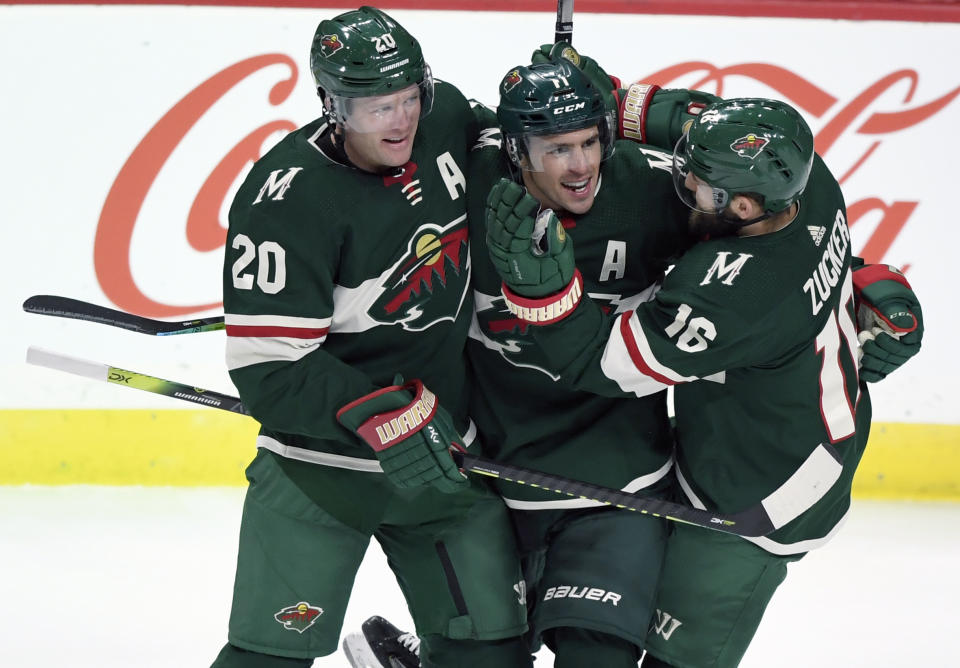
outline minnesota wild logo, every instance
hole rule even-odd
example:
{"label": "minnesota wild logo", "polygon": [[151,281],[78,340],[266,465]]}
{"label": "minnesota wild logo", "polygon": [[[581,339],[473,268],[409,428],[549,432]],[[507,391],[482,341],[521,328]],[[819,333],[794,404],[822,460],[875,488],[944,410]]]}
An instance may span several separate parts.
{"label": "minnesota wild logo", "polygon": [[510,92],[522,79],[517,68],[508,73],[505,77],[502,84],[504,92]]}
{"label": "minnesota wild logo", "polygon": [[475,323],[471,328],[471,337],[481,340],[485,347],[496,351],[511,365],[533,369],[546,374],[556,381],[558,377],[546,370],[548,359],[530,336],[529,325],[515,317],[508,309],[502,295],[488,295],[475,290],[475,308],[476,314]]}
{"label": "minnesota wild logo", "polygon": [[320,42],[320,50],[324,57],[329,57],[344,47],[344,45],[337,35],[332,34],[330,35],[322,35]]}
{"label": "minnesota wild logo", "polygon": [[730,146],[732,150],[742,157],[746,157],[752,160],[766,147],[769,142],[767,138],[750,133],[734,141]]}
{"label": "minnesota wild logo", "polygon": [[466,296],[469,262],[468,232],[464,216],[445,227],[427,224],[418,229],[409,241],[406,253],[381,279],[379,284],[382,291],[368,311],[370,317],[379,322],[396,323],[410,330],[421,330],[441,320],[454,320]]}
{"label": "minnesota wild logo", "polygon": [[[514,366],[532,369],[543,373],[555,380],[560,379],[551,369],[551,361],[533,339],[530,333],[529,325],[515,317],[506,306],[502,295],[489,295],[478,290],[474,292],[476,317],[469,336],[482,342],[486,348],[497,351],[509,363]],[[618,294],[590,293],[591,300],[599,304],[604,313],[618,313],[634,308],[642,301],[647,301],[651,297],[645,295],[646,291],[630,299],[624,299]]]}
{"label": "minnesota wild logo", "polygon": [[307,602],[301,601],[294,605],[282,609],[274,614],[276,621],[283,625],[285,629],[296,631],[301,634],[313,625],[319,616],[323,614],[323,609],[318,607],[312,606]]}

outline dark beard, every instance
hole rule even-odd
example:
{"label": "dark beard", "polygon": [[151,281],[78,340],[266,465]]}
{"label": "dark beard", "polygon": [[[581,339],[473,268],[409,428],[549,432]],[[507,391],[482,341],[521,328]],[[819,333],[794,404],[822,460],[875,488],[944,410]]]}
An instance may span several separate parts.
{"label": "dark beard", "polygon": [[709,238],[716,238],[736,235],[740,226],[725,219],[716,214],[709,214],[694,210],[692,210],[688,220],[688,224],[691,235],[696,239]]}

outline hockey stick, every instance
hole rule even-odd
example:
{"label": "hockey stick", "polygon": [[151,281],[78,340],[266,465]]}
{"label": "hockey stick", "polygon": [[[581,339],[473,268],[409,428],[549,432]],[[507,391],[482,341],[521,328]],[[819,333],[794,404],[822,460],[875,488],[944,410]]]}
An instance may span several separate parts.
{"label": "hockey stick", "polygon": [[121,328],[148,335],[162,336],[221,330],[225,327],[223,316],[177,322],[158,320],[144,317],[82,301],[60,296],[46,295],[36,295],[27,299],[23,304],[23,310],[32,313],[95,322]]}
{"label": "hockey stick", "polygon": [[92,379],[116,384],[153,393],[245,415],[249,415],[239,398],[166,380],[100,363],[79,359],[31,346],[27,350],[26,363],[58,370]]}
{"label": "hockey stick", "polygon": [[557,9],[557,18],[554,43],[562,41],[572,44],[573,16],[573,12],[574,0],[558,0]]}
{"label": "hockey stick", "polygon": [[[494,461],[462,452],[450,451],[458,466],[473,473],[550,491],[563,495],[594,501],[624,509],[723,532],[748,537],[763,536],[776,528],[764,507],[759,505],[739,513],[723,515],[651,497],[642,496],[585,482]],[[239,398],[94,362],[79,359],[34,347],[29,347],[26,359],[28,363],[204,405],[244,415],[249,415]]]}

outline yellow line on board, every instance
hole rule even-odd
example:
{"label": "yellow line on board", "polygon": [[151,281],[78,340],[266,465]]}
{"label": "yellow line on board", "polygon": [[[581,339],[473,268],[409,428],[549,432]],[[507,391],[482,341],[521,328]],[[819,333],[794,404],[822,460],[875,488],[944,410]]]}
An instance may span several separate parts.
{"label": "yellow line on board", "polygon": [[[0,485],[36,484],[41,485],[82,484],[115,485],[235,486],[245,485],[244,468],[253,459],[258,426],[252,419],[223,412],[199,409],[195,410],[0,410]],[[855,498],[945,500],[960,501],[960,425],[874,423],[865,455],[853,482]]]}
{"label": "yellow line on board", "polygon": [[889,499],[948,500],[960,501],[960,425],[950,425],[874,422],[866,449],[853,483],[854,496],[860,498]]}
{"label": "yellow line on board", "polygon": [[255,421],[244,416],[209,410],[0,410],[0,485],[32,484],[45,485],[76,484],[114,485],[201,486],[246,485],[244,470],[255,454],[255,443],[258,427]]}

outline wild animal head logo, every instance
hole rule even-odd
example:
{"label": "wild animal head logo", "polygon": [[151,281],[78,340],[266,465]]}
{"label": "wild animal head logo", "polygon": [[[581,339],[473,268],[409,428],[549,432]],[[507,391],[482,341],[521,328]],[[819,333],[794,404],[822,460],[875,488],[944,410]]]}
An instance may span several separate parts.
{"label": "wild animal head logo", "polygon": [[730,146],[732,150],[742,157],[746,157],[752,160],[768,145],[769,139],[751,133],[734,141]]}
{"label": "wild animal head logo", "polygon": [[369,316],[380,323],[401,324],[407,330],[422,330],[441,320],[453,320],[462,306],[467,293],[467,281],[469,274],[469,257],[468,234],[465,216],[443,228],[429,224],[423,225],[411,236],[405,253],[381,279],[379,285],[381,292],[368,310]]}
{"label": "wild animal head logo", "polygon": [[326,57],[329,57],[344,47],[344,45],[337,35],[325,35],[321,37],[320,46],[321,53]]}
{"label": "wild animal head logo", "polygon": [[[553,366],[550,359],[534,341],[530,331],[530,325],[516,317],[507,307],[503,296],[486,294],[478,290],[474,292],[475,298],[475,320],[470,329],[470,337],[481,342],[486,348],[497,351],[503,359],[513,366],[527,368],[543,373],[555,380],[560,377],[549,370]],[[595,293],[590,293],[591,300],[599,304],[604,313],[621,313],[634,307],[641,301],[647,301],[650,297],[643,298],[643,292],[632,299],[624,299],[618,294]]]}
{"label": "wild animal head logo", "polygon": [[284,608],[277,612],[274,616],[277,622],[281,624],[285,629],[296,631],[301,634],[313,625],[319,616],[323,614],[323,609],[318,607],[312,606],[304,600],[294,605]]}
{"label": "wild animal head logo", "polygon": [[519,84],[522,79],[517,68],[508,73],[504,78],[502,83],[503,91],[505,93],[510,91]]}

